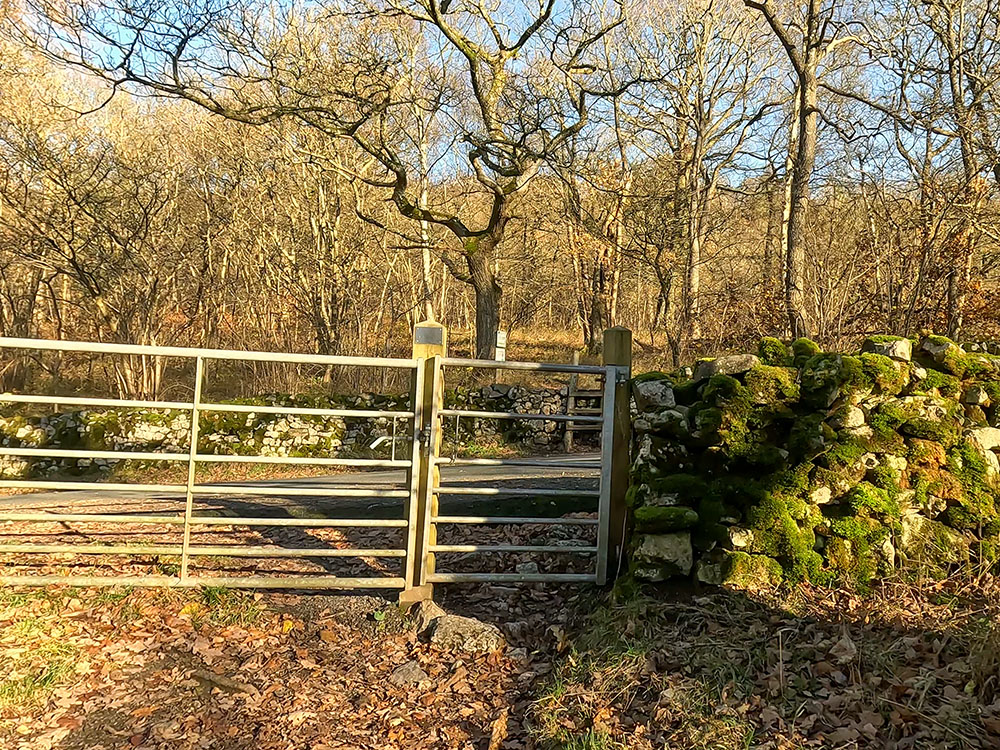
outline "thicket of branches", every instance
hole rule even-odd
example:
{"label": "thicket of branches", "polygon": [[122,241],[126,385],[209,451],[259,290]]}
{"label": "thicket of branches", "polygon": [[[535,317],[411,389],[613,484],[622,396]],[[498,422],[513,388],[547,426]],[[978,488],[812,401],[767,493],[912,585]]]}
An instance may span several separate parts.
{"label": "thicket of branches", "polygon": [[[300,4],[237,0],[25,0],[5,6],[0,59],[0,334],[127,342],[379,354],[405,352],[411,324],[428,315],[474,333],[473,352],[490,357],[497,328],[541,336],[543,330],[570,329],[594,352],[604,327],[621,323],[667,362],[742,347],[762,335],[811,336],[830,348],[874,332],[910,333],[925,327],[960,338],[995,336],[1000,235],[1000,4],[995,0],[902,0],[854,5],[843,0],[451,0],[322,0]],[[156,394],[164,374],[149,362],[132,362],[115,372],[122,394]],[[8,366],[4,385],[11,388],[24,373]]]}

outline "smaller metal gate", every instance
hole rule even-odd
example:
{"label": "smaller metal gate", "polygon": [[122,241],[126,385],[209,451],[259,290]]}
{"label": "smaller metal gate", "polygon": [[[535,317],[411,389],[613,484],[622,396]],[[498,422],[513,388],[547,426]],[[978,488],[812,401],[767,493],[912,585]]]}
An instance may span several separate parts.
{"label": "smaller metal gate", "polygon": [[[0,584],[44,584],[325,589],[330,588],[391,588],[428,593],[435,583],[495,581],[604,583],[615,575],[624,538],[624,499],[628,468],[628,391],[630,336],[623,328],[608,331],[605,365],[591,365],[486,361],[444,357],[444,330],[436,324],[420,324],[415,335],[414,358],[372,358],[0,338],[0,350],[49,351],[150,358],[177,358],[194,365],[190,401],[144,400],[7,393],[0,395],[0,403],[87,409],[150,409],[191,415],[186,450],[129,451],[0,444],[0,457],[169,462],[187,465],[186,483],[117,483],[44,479],[1,479],[0,489],[27,490],[126,492],[175,498],[184,504],[174,512],[53,512],[0,505],[0,524],[117,525],[124,529],[164,527],[180,537],[167,544],[80,544],[0,543]],[[600,460],[587,467],[599,472],[597,489],[465,487],[439,481],[441,465],[558,467],[553,460],[450,458],[440,455],[442,420],[453,418],[571,421],[599,425],[602,435]],[[410,409],[318,408],[205,401],[202,396],[207,363],[217,360],[394,369],[409,374]],[[356,458],[199,452],[199,417],[211,413],[245,415],[268,414],[314,418],[388,419],[407,422],[407,458]],[[443,406],[446,372],[460,367],[585,374],[603,379],[602,414],[590,416],[447,409]],[[197,468],[210,463],[298,465],[376,470],[406,470],[402,488],[279,486],[269,483],[198,483]],[[198,512],[198,498],[223,496],[283,499],[373,498],[398,501],[397,516],[344,518],[219,515]],[[396,529],[403,537],[397,547],[376,547],[198,544],[192,532],[213,528]],[[334,575],[274,575],[222,576],[198,574],[191,569],[203,558],[277,558],[324,559],[348,557],[366,560],[396,559],[401,567],[395,574],[356,576]],[[158,556],[178,559],[177,571],[154,575],[9,574],[3,561],[10,555],[67,555]],[[597,513],[595,518],[554,518],[438,514],[441,496],[470,496],[597,497]],[[596,541],[587,547],[560,547],[438,543],[439,528],[529,524],[596,527]],[[544,553],[553,552],[587,556],[593,561],[585,573],[478,572],[449,573],[437,570],[437,559],[453,554]]]}

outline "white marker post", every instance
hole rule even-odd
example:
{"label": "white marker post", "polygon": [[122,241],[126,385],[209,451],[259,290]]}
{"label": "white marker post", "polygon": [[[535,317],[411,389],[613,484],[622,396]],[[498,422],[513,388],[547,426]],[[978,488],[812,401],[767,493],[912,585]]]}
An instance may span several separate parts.
{"label": "white marker post", "polygon": [[[499,329],[496,334],[495,357],[495,361],[501,362],[506,361],[507,332]],[[498,384],[503,382],[504,372],[501,368],[494,370],[494,382]]]}

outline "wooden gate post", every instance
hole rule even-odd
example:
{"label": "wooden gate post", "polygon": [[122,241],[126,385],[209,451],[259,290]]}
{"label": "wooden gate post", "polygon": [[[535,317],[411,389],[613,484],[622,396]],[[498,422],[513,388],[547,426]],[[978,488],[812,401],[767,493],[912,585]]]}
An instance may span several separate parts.
{"label": "wooden gate post", "polygon": [[[627,520],[626,497],[630,479],[630,460],[631,426],[629,378],[631,374],[632,356],[632,335],[630,330],[619,326],[605,330],[603,337],[603,364],[619,366],[619,375],[614,386],[614,401],[610,451],[611,463],[609,475],[605,479],[610,484],[606,556],[607,566],[605,580],[599,582],[613,581],[618,576],[620,564],[623,558]],[[602,452],[608,449],[602,446]]]}
{"label": "wooden gate post", "polygon": [[[418,416],[414,421],[413,450],[407,485],[414,494],[407,506],[408,538],[407,550],[410,558],[406,566],[406,589],[400,594],[399,601],[401,606],[432,598],[432,585],[424,582],[433,564],[433,555],[423,553],[428,546],[435,543],[436,526],[427,519],[437,512],[437,496],[432,490],[439,485],[439,470],[433,460],[440,452],[441,431],[433,428],[434,414],[442,407],[443,389],[436,381],[442,376],[437,358],[446,356],[447,347],[447,331],[444,325],[433,321],[423,321],[414,326],[412,358],[424,360],[422,377],[415,378],[411,395],[411,406]],[[418,379],[421,385],[420,392],[416,392]]]}

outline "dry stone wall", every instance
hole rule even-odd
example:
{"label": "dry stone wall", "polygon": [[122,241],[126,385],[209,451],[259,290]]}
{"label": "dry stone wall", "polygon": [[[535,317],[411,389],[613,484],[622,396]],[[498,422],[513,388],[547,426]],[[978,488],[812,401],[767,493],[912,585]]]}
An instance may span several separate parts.
{"label": "dry stone wall", "polygon": [[943,337],[903,338],[879,335],[868,339],[857,354],[825,352],[804,338],[787,345],[773,338],[761,341],[758,353],[700,361],[692,370],[649,374],[634,378],[633,465],[629,502],[632,522],[631,565],[635,577],[655,581],[692,575],[704,583],[770,587],[784,580],[866,585],[901,568],[942,575],[959,566],[995,569],[1000,548],[1000,460],[1000,358],[977,345],[972,352]]}
{"label": "dry stone wall", "polygon": [[[202,412],[199,425],[199,453],[315,457],[389,456],[391,446],[386,440],[374,451],[368,447],[379,437],[392,438],[392,418],[350,418],[223,412]],[[31,416],[9,408],[0,419],[0,445],[15,447],[42,447],[93,450],[186,452],[190,431],[190,413],[182,411],[125,409],[111,410],[81,410]],[[468,418],[458,419],[457,432],[454,417],[444,424],[445,441],[449,450],[480,445],[506,444],[528,451],[546,451],[561,444],[565,423],[554,420],[507,420]],[[497,385],[446,392],[445,406],[473,410],[552,414],[565,413],[566,389],[530,389],[519,386]],[[85,474],[110,471],[116,461],[98,458],[66,459],[8,457],[0,457],[0,477],[13,478]],[[362,395],[336,398],[275,395],[236,402],[249,405],[392,410],[408,410],[409,396]],[[397,453],[404,456],[408,419],[396,421]]]}

